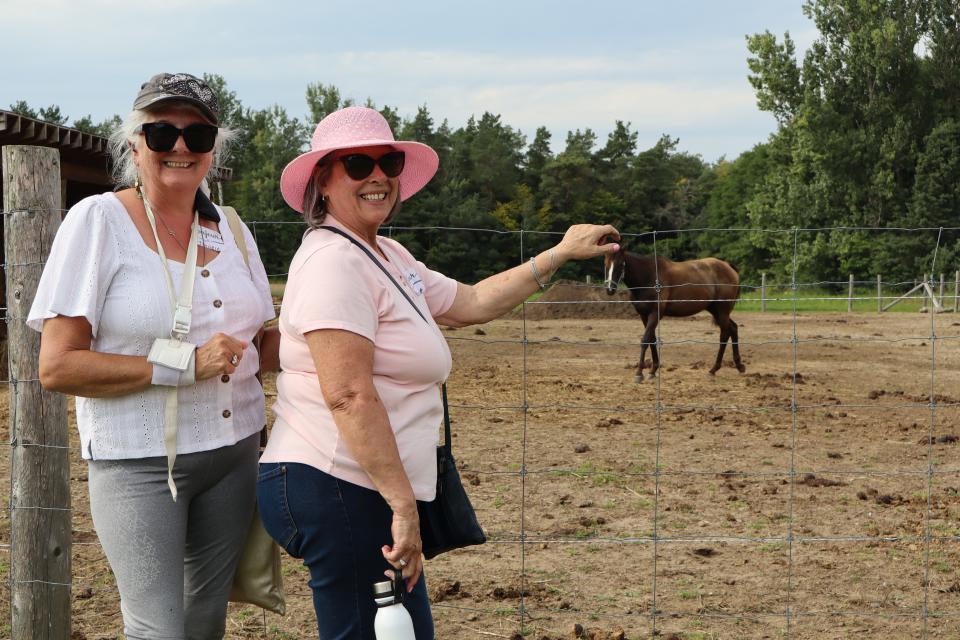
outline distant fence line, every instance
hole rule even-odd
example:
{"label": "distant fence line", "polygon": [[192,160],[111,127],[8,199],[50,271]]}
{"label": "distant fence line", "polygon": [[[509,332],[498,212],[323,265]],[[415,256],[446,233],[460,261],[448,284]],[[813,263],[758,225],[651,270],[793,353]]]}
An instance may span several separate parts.
{"label": "distant fence line", "polygon": [[[73,511],[69,490],[69,455],[80,452],[68,445],[64,396],[42,391],[36,372],[39,335],[23,326],[54,234],[64,211],[59,201],[58,162],[46,151],[14,151],[15,147],[5,147],[3,159],[6,296],[4,319],[10,335],[10,542],[0,547],[10,555],[9,586],[12,640],[65,640],[69,639],[71,591],[86,586],[73,583],[70,546],[97,543],[72,541],[70,524]],[[929,544],[936,541],[959,542],[960,536],[935,535],[929,530],[929,508],[923,533],[906,536],[803,536],[790,529],[786,536],[660,536],[655,515],[653,533],[645,536],[597,537],[584,540],[575,537],[531,536],[523,532],[496,532],[492,544],[521,544],[521,564],[526,544],[554,541],[574,543],[649,544],[716,542],[785,543],[788,547],[801,542],[845,541],[858,542],[908,542],[926,545],[925,571],[929,572]],[[944,274],[937,284],[928,273],[916,282],[884,283],[880,275],[874,280],[857,281],[849,275],[847,295],[829,298],[847,301],[847,311],[853,311],[856,300],[873,300],[873,295],[856,295],[855,289],[876,285],[877,312],[884,311],[884,302],[917,294],[935,310],[957,310],[960,284],[960,271],[955,274],[953,296],[946,295]],[[811,616],[864,615],[888,617],[900,614],[864,611],[842,612],[795,612],[788,607],[785,613],[715,612],[704,617],[786,617],[788,637],[792,619]],[[939,402],[933,385],[937,364],[931,352],[931,394],[926,402],[904,402],[895,406],[931,415],[931,439],[935,411],[959,403]],[[931,480],[938,474],[957,472],[934,469],[931,462],[927,469],[886,471],[863,469],[830,472],[901,477],[926,477],[929,501]],[[514,409],[524,412],[544,408],[623,411],[612,408],[556,403],[545,405],[527,404],[525,390],[523,403],[509,406],[456,405],[481,410]],[[760,293],[742,300],[759,303],[763,312],[771,300],[796,301],[796,295],[776,296],[763,273],[759,285],[742,285]],[[736,411],[785,411],[791,414],[795,433],[798,412],[810,408],[794,400],[789,406],[719,407]],[[467,231],[473,233],[558,234],[547,232],[445,227],[393,227],[397,230]],[[652,479],[659,489],[661,478],[712,473],[685,469],[675,471],[656,469],[628,474]],[[665,411],[702,406],[695,403],[672,404],[661,400],[658,378],[656,405],[651,409],[660,430],[660,418]],[[856,226],[819,229],[750,229],[765,233],[796,233],[809,231],[878,230]],[[486,472],[521,477],[538,473],[557,473],[557,469],[528,468],[525,461],[522,469]],[[653,633],[657,633],[657,620],[669,614],[657,609],[655,579],[652,610],[641,615],[650,616]],[[735,476],[782,477],[785,473],[757,469],[735,472]],[[960,611],[929,612],[923,607],[924,637],[929,616],[960,617]],[[794,348],[793,385],[797,385],[796,348],[802,342],[795,329],[788,342]],[[884,295],[883,285],[913,288],[896,296]],[[248,221],[254,235],[258,226],[300,222]],[[531,613],[521,602],[518,613],[520,629]],[[804,287],[838,283],[792,283],[788,286],[793,293]],[[467,612],[480,610],[442,603],[451,610]],[[933,343],[947,339],[930,330]],[[790,478],[799,474],[791,458]],[[448,341],[477,339],[450,335]],[[937,231],[933,227],[899,231]],[[517,343],[532,344],[525,334]],[[875,337],[876,341],[893,342],[893,338]],[[624,236],[657,235],[655,231]],[[866,406],[840,403],[839,408]],[[309,594],[295,592],[290,595],[308,598]],[[793,553],[788,571],[793,576]],[[581,471],[585,476],[602,472]]]}

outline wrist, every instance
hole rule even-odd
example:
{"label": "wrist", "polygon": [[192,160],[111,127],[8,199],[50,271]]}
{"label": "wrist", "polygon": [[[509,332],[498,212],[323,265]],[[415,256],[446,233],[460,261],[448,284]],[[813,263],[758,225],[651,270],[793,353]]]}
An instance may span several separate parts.
{"label": "wrist", "polygon": [[412,495],[410,498],[398,501],[396,501],[390,505],[395,516],[412,519],[418,519],[419,515],[416,500]]}
{"label": "wrist", "polygon": [[183,371],[155,362],[151,362],[153,370],[151,381],[152,385],[167,386],[187,386],[195,384],[195,351],[190,357],[187,367]]}

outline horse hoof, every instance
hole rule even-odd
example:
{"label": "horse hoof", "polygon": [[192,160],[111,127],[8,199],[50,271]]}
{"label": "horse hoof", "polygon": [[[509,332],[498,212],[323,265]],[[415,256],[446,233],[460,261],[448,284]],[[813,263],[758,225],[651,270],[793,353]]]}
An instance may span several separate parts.
{"label": "horse hoof", "polygon": [[714,376],[717,370],[717,368],[713,368],[708,371],[708,373],[712,376]]}
{"label": "horse hoof", "polygon": [[740,373],[744,373],[746,371],[746,367],[745,366],[741,364],[742,365],[737,365],[737,369]]}
{"label": "horse hoof", "polygon": [[645,380],[643,374],[636,374],[634,378],[635,383],[641,383]]}

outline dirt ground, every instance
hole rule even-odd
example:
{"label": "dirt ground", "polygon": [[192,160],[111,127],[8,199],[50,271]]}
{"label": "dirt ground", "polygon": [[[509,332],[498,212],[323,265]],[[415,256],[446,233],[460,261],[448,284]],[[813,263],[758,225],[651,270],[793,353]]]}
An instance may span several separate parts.
{"label": "dirt ground", "polygon": [[[727,365],[712,377],[706,372],[715,357],[717,333],[708,316],[665,320],[660,326],[662,368],[657,378],[634,383],[642,325],[626,303],[603,302],[596,289],[547,293],[570,304],[527,304],[523,313],[481,327],[446,331],[456,363],[449,385],[455,453],[489,543],[428,561],[427,576],[439,638],[592,638],[731,639],[960,638],[960,400],[960,318],[950,314],[737,314],[746,374]],[[117,593],[88,516],[85,469],[76,452],[73,469],[73,640],[102,640],[121,636]],[[304,571],[288,558],[284,566],[290,611],[284,618],[249,607],[231,606],[227,638],[315,638],[312,609]],[[9,544],[9,510],[0,514],[0,543]],[[0,597],[0,621],[9,621],[9,589]],[[9,453],[0,460],[0,474],[8,478]]]}

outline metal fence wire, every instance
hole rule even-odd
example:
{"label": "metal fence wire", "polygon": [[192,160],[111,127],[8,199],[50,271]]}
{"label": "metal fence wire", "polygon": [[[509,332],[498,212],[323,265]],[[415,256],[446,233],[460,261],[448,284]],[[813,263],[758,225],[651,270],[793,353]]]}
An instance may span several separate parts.
{"label": "metal fence wire", "polygon": [[[849,294],[808,293],[848,285],[848,280],[801,282],[797,279],[799,244],[810,229],[751,229],[751,233],[780,234],[793,239],[791,280],[770,285],[766,300],[788,306],[775,314],[779,329],[766,337],[740,333],[743,350],[779,349],[777,368],[767,372],[784,394],[746,393],[729,387],[720,402],[710,393],[677,393],[678,380],[706,376],[705,371],[679,372],[666,366],[641,386],[621,385],[630,375],[622,363],[638,354],[642,332],[636,319],[616,320],[631,329],[605,337],[583,338],[577,330],[594,321],[567,319],[551,323],[535,313],[551,307],[561,319],[564,305],[629,305],[627,298],[531,299],[513,315],[509,331],[444,332],[454,354],[454,378],[460,357],[470,354],[492,380],[504,376],[509,362],[521,369],[509,371],[506,393],[465,393],[477,380],[449,385],[461,469],[491,540],[486,545],[449,554],[426,567],[440,637],[587,637],[586,625],[606,629],[604,637],[663,638],[775,637],[849,637],[860,625],[891,638],[958,637],[960,627],[959,528],[950,524],[960,515],[960,467],[953,435],[944,431],[960,413],[960,402],[944,393],[943,377],[960,336],[950,314],[911,315],[908,332],[891,336],[882,326],[893,314],[869,316],[877,331],[863,335],[826,335],[835,317],[803,310],[810,301],[847,300]],[[14,584],[42,584],[71,591],[73,628],[97,631],[84,637],[114,637],[121,629],[118,594],[93,528],[84,486],[85,472],[75,434],[70,435],[71,483],[74,505],[16,504],[8,488],[0,529],[0,564],[7,572],[1,606],[14,616],[11,596]],[[911,422],[926,442],[914,465],[865,461],[857,467],[811,461],[804,456],[804,430],[828,431],[835,450],[855,450],[865,443],[843,439],[855,411]],[[19,541],[12,538],[10,522],[17,510],[71,511],[74,564],[70,583],[55,583],[9,572]],[[877,375],[878,368],[907,367],[901,355],[910,344],[909,359],[924,364],[922,378],[907,379],[922,391],[867,398],[812,397],[802,392],[805,347],[842,346],[852,361],[838,355],[836,377]],[[720,468],[684,463],[691,450],[678,444],[675,426],[684,415],[707,421],[779,424],[778,462],[755,461],[749,435],[733,433],[749,466],[738,464],[734,455]],[[914,490],[914,510],[895,491],[858,496],[879,508],[891,507],[894,526],[849,527],[850,495],[825,498],[837,519],[832,534],[810,524],[801,490],[811,486],[851,485],[857,480]],[[288,638],[311,632],[312,607],[304,573],[287,558],[287,594],[292,610],[285,618],[231,605],[228,638]],[[615,466],[605,448],[632,435],[583,435],[586,457],[540,457],[553,441],[570,444],[543,426],[559,416],[568,421],[643,424],[646,445],[633,462]],[[919,579],[887,603],[853,595],[818,601],[820,609],[807,606],[812,592],[836,579],[837,558],[870,562],[876,580],[892,582],[909,570],[919,571]],[[693,488],[729,521],[744,520],[743,484],[779,485],[777,516],[729,534],[713,521],[701,526],[677,526],[677,515],[696,519],[697,497],[674,498]],[[581,361],[611,362],[602,375],[621,390],[615,403],[597,390],[549,396],[541,390],[548,383],[576,387]],[[618,516],[638,523],[606,528],[603,518],[583,516],[576,528],[529,526],[533,519],[572,517],[612,501],[610,488],[633,501]],[[715,331],[667,332],[659,326],[656,339],[664,363],[684,349],[716,349]],[[708,561],[725,554],[738,562],[756,562],[760,574],[782,586],[774,593],[752,593],[751,581],[725,577],[733,567]],[[391,231],[469,234],[476,244],[503,230],[396,226]],[[931,288],[942,229],[832,229],[828,232],[928,233],[937,237],[931,253]],[[41,446],[10,433],[0,464],[11,470],[15,449]],[[500,433],[497,451],[480,451],[475,430]],[[515,231],[518,262],[526,261],[533,231]],[[692,231],[638,233],[657,256],[661,239]],[[874,300],[872,274],[862,274],[854,300]],[[759,282],[743,282],[740,305],[758,301]],[[912,282],[884,282],[888,299],[916,285]],[[564,583],[602,585],[601,593],[565,591]],[[551,486],[578,493],[540,504]],[[878,363],[856,362],[852,350],[869,347]],[[19,385],[38,385],[37,379],[9,379],[10,398]],[[822,575],[813,578],[817,554],[827,548]],[[610,581],[577,577],[614,569]],[[761,315],[734,310],[749,328]],[[247,221],[255,236],[274,221]],[[46,255],[16,266],[43,269]],[[731,488],[727,497],[703,488],[718,485]],[[738,229],[701,229],[710,234],[738,233]],[[603,284],[569,283],[588,292]],[[777,556],[780,562],[757,562],[765,554]],[[720,375],[711,387],[730,386]]]}

